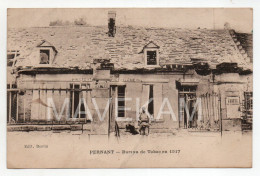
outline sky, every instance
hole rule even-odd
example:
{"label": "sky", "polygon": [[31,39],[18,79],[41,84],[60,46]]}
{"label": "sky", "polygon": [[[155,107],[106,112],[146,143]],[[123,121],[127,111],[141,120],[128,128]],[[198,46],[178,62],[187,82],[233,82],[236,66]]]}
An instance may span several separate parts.
{"label": "sky", "polygon": [[197,29],[195,28],[219,29],[223,29],[225,23],[229,23],[230,27],[238,32],[243,32],[248,33],[252,32],[253,26],[253,10],[248,8],[172,8],[142,8],[108,9],[92,9],[88,8],[84,9],[54,9],[43,8],[41,9],[8,9],[7,19],[8,21],[8,27],[38,27],[49,26],[50,21],[60,20],[67,21],[73,21],[79,18],[84,18],[89,25],[107,25],[107,18],[108,11],[116,11],[116,26],[124,25],[158,27],[182,28]]}

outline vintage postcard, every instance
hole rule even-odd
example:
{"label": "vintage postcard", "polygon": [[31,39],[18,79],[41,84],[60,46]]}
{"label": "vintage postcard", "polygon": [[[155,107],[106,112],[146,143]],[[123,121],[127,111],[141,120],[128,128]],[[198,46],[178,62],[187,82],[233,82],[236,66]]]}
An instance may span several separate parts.
{"label": "vintage postcard", "polygon": [[160,168],[183,167],[236,167],[248,168],[252,167],[253,82],[253,8],[132,8],[116,9],[93,8],[91,9],[8,9],[7,20],[7,158],[7,168]]}

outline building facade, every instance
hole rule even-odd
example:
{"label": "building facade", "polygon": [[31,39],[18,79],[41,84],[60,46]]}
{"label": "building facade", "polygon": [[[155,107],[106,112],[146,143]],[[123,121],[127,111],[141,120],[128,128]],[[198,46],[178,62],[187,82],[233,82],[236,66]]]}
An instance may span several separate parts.
{"label": "building facade", "polygon": [[[128,124],[135,126],[140,109],[144,104],[152,119],[152,124],[151,128],[155,131],[162,132],[185,128],[197,130],[240,130],[244,127],[249,129],[252,121],[252,71],[252,34],[237,33],[233,30],[151,28],[127,26],[116,27],[115,13],[109,13],[108,26],[69,26],[13,29],[8,30],[8,46],[7,119],[8,125],[13,127],[19,124],[19,130],[44,130],[57,128],[66,129],[85,129],[97,134],[106,134],[114,131],[116,127],[123,128]],[[191,121],[189,117],[200,102],[201,107],[200,111],[196,110]]]}

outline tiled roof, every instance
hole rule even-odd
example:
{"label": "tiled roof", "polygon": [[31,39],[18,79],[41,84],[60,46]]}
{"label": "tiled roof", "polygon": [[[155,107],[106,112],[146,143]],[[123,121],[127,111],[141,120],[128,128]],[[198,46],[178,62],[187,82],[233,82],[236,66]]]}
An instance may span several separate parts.
{"label": "tiled roof", "polygon": [[250,59],[251,62],[253,62],[253,36],[252,34],[242,33],[235,33],[237,39],[240,43],[241,48],[240,46],[239,48],[243,53],[243,49],[244,50],[246,54]]}
{"label": "tiled roof", "polygon": [[108,30],[106,26],[69,26],[65,27],[49,27],[14,29],[8,29],[8,50],[20,50],[21,54],[16,65],[21,67],[28,66],[35,66],[34,61],[38,54],[37,46],[44,40],[52,44],[58,52],[51,66],[64,68],[75,67],[82,69],[89,69],[94,59],[110,59],[110,63],[114,63],[114,69],[127,69],[131,70],[145,68],[144,56],[141,52],[146,45],[151,41],[155,43],[159,46],[159,60],[160,66],[171,64],[182,64],[191,63],[192,59],[206,60],[212,68],[218,64],[225,62],[236,62],[241,67],[248,68],[247,60],[242,56],[232,38],[227,30],[191,29],[154,28],[132,27],[117,27],[115,37],[108,37],[107,32]]}

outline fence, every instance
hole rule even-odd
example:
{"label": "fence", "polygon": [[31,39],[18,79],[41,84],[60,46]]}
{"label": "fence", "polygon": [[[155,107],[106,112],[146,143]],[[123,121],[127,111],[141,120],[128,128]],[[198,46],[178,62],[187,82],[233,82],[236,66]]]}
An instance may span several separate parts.
{"label": "fence", "polygon": [[202,118],[200,122],[199,127],[201,129],[213,129],[220,130],[221,126],[221,110],[220,97],[218,94],[214,93],[211,94],[207,93],[200,96],[201,100],[202,114]]}

